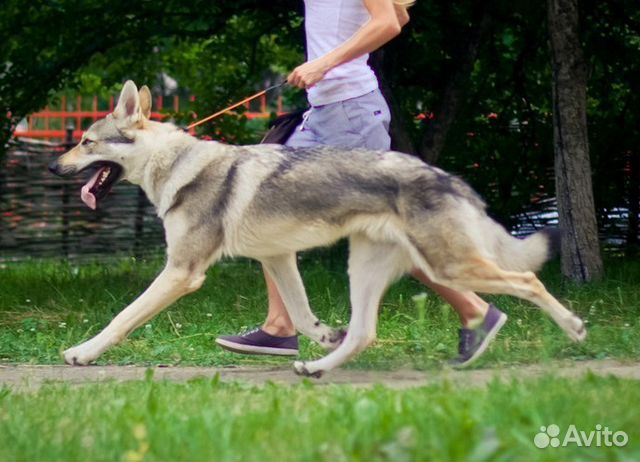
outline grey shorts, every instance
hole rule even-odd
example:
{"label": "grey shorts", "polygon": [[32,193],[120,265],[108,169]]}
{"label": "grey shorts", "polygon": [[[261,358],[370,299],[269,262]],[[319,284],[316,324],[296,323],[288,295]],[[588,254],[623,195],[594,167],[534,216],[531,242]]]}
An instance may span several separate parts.
{"label": "grey shorts", "polygon": [[351,148],[362,147],[377,150],[389,150],[390,146],[389,126],[390,116],[388,105],[379,90],[375,90],[362,96],[321,106],[314,106],[305,115],[306,119],[297,127],[285,144],[289,147],[311,147],[319,145],[329,145],[338,147]]}

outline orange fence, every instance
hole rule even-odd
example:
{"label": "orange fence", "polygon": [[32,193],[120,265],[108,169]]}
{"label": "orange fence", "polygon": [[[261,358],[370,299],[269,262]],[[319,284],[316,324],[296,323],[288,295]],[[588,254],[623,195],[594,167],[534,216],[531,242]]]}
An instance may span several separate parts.
{"label": "orange fence", "polygon": [[[68,109],[70,103],[66,97],[61,98],[59,109],[52,109],[48,106],[42,110],[31,114],[26,119],[26,126],[22,122],[14,132],[15,137],[48,139],[55,140],[62,140],[66,138],[68,129],[72,127],[73,139],[77,140],[81,138],[83,132],[90,124],[112,112],[114,107],[114,97],[110,98],[108,102],[100,101],[97,96],[91,97],[89,105],[86,98],[79,96],[75,98],[74,110]],[[183,107],[187,101],[176,96],[171,97],[169,101],[165,98],[159,96],[155,98],[153,106],[155,110],[151,115],[152,120],[161,120],[167,118],[168,114],[162,112],[164,108],[179,113],[182,102]],[[249,119],[262,118],[267,118],[271,115],[267,108],[267,97],[263,95],[251,104],[246,102],[244,115]],[[276,110],[277,114],[282,114],[282,98],[278,95],[276,103]],[[187,99],[192,103],[196,98],[192,96]],[[194,114],[194,121],[198,116]],[[165,106],[166,102],[171,104]]]}

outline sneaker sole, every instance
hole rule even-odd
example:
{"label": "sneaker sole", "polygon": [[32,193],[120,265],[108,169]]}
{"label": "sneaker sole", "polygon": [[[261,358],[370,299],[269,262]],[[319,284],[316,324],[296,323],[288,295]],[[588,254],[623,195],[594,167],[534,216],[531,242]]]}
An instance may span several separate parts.
{"label": "sneaker sole", "polygon": [[505,313],[501,313],[500,317],[494,327],[487,335],[476,352],[467,361],[463,363],[459,363],[452,366],[453,368],[460,369],[467,367],[480,357],[485,351],[496,336],[497,334],[506,322],[508,317]]}
{"label": "sneaker sole", "polygon": [[255,345],[248,345],[227,341],[223,339],[216,339],[215,341],[218,345],[227,350],[236,353],[245,354],[264,355],[287,356],[298,356],[298,350],[296,349],[279,348],[269,347],[263,347]]}

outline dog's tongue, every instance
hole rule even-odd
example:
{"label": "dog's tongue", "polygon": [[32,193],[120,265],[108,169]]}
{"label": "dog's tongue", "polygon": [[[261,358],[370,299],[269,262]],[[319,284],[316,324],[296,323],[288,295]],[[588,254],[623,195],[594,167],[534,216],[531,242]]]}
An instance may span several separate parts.
{"label": "dog's tongue", "polygon": [[94,194],[90,192],[91,189],[95,184],[105,168],[104,166],[98,170],[85,185],[81,188],[81,198],[84,203],[89,207],[94,210],[96,209],[96,199]]}

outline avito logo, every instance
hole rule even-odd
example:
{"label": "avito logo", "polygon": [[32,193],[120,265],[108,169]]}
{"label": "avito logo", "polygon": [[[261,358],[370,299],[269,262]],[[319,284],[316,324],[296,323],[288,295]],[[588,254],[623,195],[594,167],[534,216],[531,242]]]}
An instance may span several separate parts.
{"label": "avito logo", "polygon": [[625,446],[629,440],[628,435],[623,431],[612,431],[608,427],[597,424],[595,430],[587,431],[578,430],[576,426],[571,424],[563,436],[561,436],[561,430],[559,426],[555,424],[540,427],[540,432],[536,434],[533,441],[536,447],[543,449],[550,446],[554,448],[559,447],[565,447],[571,444],[582,447],[599,447],[603,446],[608,447],[614,446],[621,447]]}

